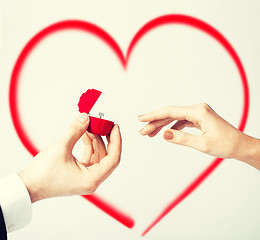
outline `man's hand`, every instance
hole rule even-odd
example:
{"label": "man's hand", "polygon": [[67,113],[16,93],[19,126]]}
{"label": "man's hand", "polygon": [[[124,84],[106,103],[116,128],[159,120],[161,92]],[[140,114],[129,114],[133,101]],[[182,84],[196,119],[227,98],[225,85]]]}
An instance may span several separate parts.
{"label": "man's hand", "polygon": [[[78,117],[63,135],[54,143],[36,155],[30,165],[20,172],[19,174],[28,189],[32,202],[47,198],[59,196],[89,194],[93,193],[97,188],[113,171],[118,165],[120,161],[121,151],[121,136],[119,126],[115,125],[110,133],[107,137],[108,142],[107,149],[101,137],[86,132],[89,124],[89,118],[87,114],[83,113],[78,116]],[[73,147],[80,138],[81,138],[84,144],[84,152],[81,161],[77,160],[72,153]]]}
{"label": "man's hand", "polygon": [[[149,123],[139,132],[143,135],[147,135],[153,138],[164,127],[176,120],[172,127],[164,132],[164,139],[169,142],[190,147],[213,156],[223,158],[235,158],[243,161],[259,169],[260,171],[260,140],[249,136],[243,133],[234,127],[222,118],[206,103],[195,105],[182,107],[172,106],[163,108],[157,111],[138,116],[138,120]],[[180,131],[186,127],[194,127],[202,131],[201,136],[190,134],[182,131]]]}

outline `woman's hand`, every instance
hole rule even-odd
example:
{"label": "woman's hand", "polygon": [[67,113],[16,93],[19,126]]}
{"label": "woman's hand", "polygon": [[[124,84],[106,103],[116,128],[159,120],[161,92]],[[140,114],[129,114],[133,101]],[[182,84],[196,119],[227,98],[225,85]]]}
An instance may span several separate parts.
{"label": "woman's hand", "polygon": [[[108,143],[106,147],[101,137],[86,132],[89,124],[89,118],[87,114],[83,113],[78,116],[78,117],[63,135],[54,143],[37,154],[29,165],[19,173],[29,192],[32,202],[47,198],[59,196],[89,194],[93,193],[97,188],[113,171],[119,163],[121,154],[121,136],[119,126],[115,125],[110,133],[107,137]],[[80,161],[75,158],[72,153],[73,147],[80,138],[81,138],[84,144],[84,150],[83,157]]]}
{"label": "woman's hand", "polygon": [[[213,156],[223,158],[234,158],[245,162],[252,165],[260,170],[260,140],[249,136],[243,133],[234,127],[222,118],[206,103],[196,105],[180,107],[174,106],[169,106],[153,112],[138,116],[138,120],[149,123],[139,132],[143,135],[147,135],[153,138],[164,127],[176,120],[172,127],[164,132],[164,139],[169,142],[190,147]],[[202,134],[199,136],[180,131],[186,127],[194,127],[201,130]]]}

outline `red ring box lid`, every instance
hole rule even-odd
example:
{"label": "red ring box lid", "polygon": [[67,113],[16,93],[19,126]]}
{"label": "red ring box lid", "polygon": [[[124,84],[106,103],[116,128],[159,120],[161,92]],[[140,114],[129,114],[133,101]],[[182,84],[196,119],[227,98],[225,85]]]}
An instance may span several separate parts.
{"label": "red ring box lid", "polygon": [[[88,114],[102,93],[102,92],[95,89],[89,89],[84,93],[82,94],[79,100],[78,106],[79,108],[79,112],[84,112]],[[114,124],[114,122],[107,120],[95,117],[90,116],[90,123],[88,128],[87,131],[94,134],[104,136],[108,134],[111,130]]]}

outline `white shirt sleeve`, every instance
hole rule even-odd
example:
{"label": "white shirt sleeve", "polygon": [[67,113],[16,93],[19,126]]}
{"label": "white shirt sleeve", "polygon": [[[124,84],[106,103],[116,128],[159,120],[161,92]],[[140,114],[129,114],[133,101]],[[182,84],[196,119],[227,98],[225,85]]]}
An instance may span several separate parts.
{"label": "white shirt sleeve", "polygon": [[30,197],[26,187],[18,174],[17,173],[4,177],[0,179],[0,203],[2,210],[6,226],[7,232],[10,232],[23,227],[27,225],[31,221],[32,215],[32,209]]}

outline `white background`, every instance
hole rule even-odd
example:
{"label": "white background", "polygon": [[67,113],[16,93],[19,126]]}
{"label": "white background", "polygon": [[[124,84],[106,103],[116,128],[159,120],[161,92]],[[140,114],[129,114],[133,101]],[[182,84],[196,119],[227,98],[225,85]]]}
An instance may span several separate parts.
{"label": "white background", "polygon": [[[33,205],[33,218],[30,225],[9,235],[11,240],[26,239],[141,239],[141,234],[151,222],[172,199],[214,159],[196,151],[178,146],[173,146],[165,142],[160,134],[154,139],[139,136],[138,131],[144,126],[137,121],[136,115],[170,105],[183,105],[207,102],[222,116],[237,127],[242,111],[242,85],[236,68],[228,55],[216,41],[198,30],[178,25],[171,25],[158,28],[147,35],[142,39],[133,52],[126,73],[122,68],[118,60],[109,48],[94,36],[77,31],[64,31],[45,39],[30,56],[24,67],[20,80],[19,97],[19,106],[25,127],[34,142],[40,149],[49,144],[62,133],[77,115],[77,102],[80,95],[89,88],[96,88],[104,92],[91,113],[94,115],[100,111],[105,113],[105,118],[116,122],[121,126],[123,137],[123,152],[121,164],[106,182],[98,189],[97,193],[124,211],[135,219],[134,229],[128,229],[80,197],[69,197],[44,200]],[[209,1],[203,0],[193,1],[139,0],[123,1],[55,0],[35,1],[1,0],[1,63],[0,104],[1,160],[0,177],[24,168],[32,158],[21,143],[14,129],[10,116],[8,101],[8,92],[12,68],[23,46],[41,29],[55,22],[68,19],[80,19],[99,25],[115,39],[125,54],[129,42],[140,27],[150,20],[161,15],[179,13],[193,16],[205,21],[223,33],[238,53],[246,70],[250,89],[250,110],[245,132],[259,138],[260,67],[260,46],[260,5],[260,1]],[[260,239],[260,172],[236,160],[226,160],[217,169],[196,191],[172,211],[144,237],[147,239]],[[75,154],[80,157],[80,142],[75,149]]]}

